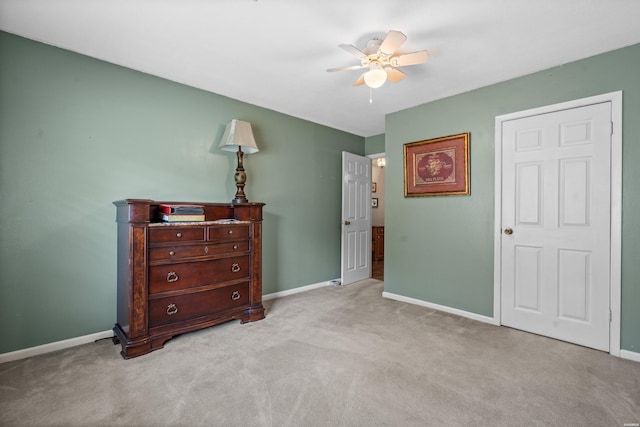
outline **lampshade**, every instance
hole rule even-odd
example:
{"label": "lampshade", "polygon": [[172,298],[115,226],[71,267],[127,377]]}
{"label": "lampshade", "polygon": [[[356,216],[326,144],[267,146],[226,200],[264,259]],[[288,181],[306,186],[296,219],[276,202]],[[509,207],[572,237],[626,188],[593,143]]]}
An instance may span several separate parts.
{"label": "lampshade", "polygon": [[378,63],[372,62],[370,66],[370,70],[364,74],[364,80],[367,86],[371,88],[379,88],[384,84],[387,79],[387,73]]}
{"label": "lampshade", "polygon": [[238,151],[238,147],[242,147],[242,151],[246,154],[252,154],[259,151],[252,132],[251,124],[247,122],[234,119],[227,123],[219,148],[222,150],[235,152]]}

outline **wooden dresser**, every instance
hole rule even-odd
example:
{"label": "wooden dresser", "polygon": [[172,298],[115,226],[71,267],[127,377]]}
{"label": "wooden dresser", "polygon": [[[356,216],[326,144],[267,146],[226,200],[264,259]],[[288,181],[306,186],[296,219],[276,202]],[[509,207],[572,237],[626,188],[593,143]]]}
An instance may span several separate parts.
{"label": "wooden dresser", "polygon": [[[244,323],[263,319],[261,241],[263,203],[224,204],[219,203],[159,202],[151,200],[129,199],[114,202],[117,210],[118,249],[117,268],[117,322],[114,328],[114,343],[120,343],[124,359],[142,355],[163,347],[165,342],[176,335],[236,319]],[[158,218],[158,207],[160,203],[185,205],[194,204],[204,206],[205,222],[161,222]]]}

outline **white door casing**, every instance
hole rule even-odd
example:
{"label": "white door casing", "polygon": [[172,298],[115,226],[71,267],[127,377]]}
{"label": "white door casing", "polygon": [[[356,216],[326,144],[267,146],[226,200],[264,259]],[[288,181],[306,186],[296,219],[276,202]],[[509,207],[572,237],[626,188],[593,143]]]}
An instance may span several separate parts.
{"label": "white door casing", "polygon": [[502,324],[598,349],[619,355],[621,183],[621,137],[611,130],[621,129],[621,93],[610,94],[504,116],[496,117],[496,222],[494,318]]}
{"label": "white door casing", "polygon": [[342,152],[342,174],[343,178],[342,197],[342,222],[341,245],[342,249],[341,266],[342,284],[347,284],[371,277],[371,159],[346,152]]}

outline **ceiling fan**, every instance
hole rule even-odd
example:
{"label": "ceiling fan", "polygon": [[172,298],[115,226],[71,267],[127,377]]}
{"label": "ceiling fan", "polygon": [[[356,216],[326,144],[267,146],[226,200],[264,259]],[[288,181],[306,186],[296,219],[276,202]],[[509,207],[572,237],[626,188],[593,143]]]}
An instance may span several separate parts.
{"label": "ceiling fan", "polygon": [[390,30],[383,40],[375,38],[367,42],[366,48],[362,51],[352,45],[346,44],[340,44],[339,47],[352,54],[361,60],[360,65],[356,65],[344,67],[328,69],[327,72],[344,71],[368,68],[352,86],[358,86],[365,84],[371,88],[379,88],[388,80],[395,83],[400,81],[406,77],[405,73],[397,69],[397,67],[415,65],[425,63],[429,57],[428,51],[424,50],[404,54],[394,55],[400,46],[406,41],[407,37],[400,31]]}

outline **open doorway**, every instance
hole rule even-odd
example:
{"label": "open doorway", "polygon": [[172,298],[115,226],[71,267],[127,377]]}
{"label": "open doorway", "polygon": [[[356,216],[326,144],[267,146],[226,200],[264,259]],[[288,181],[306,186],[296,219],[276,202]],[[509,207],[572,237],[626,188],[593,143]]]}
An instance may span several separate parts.
{"label": "open doorway", "polygon": [[371,214],[372,224],[372,249],[371,254],[372,278],[379,280],[384,280],[384,222],[385,170],[386,162],[385,153],[379,153],[366,156],[372,159],[372,210]]}

